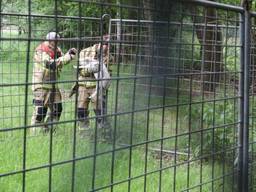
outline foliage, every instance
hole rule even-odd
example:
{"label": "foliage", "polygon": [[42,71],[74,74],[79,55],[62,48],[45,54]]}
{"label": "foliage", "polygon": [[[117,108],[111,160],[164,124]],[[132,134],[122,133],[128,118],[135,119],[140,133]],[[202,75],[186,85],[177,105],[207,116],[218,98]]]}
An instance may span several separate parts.
{"label": "foliage", "polygon": [[229,158],[228,154],[222,154],[227,152],[222,150],[233,147],[236,143],[236,134],[237,124],[233,123],[238,121],[237,103],[234,99],[228,100],[229,99],[222,101],[215,101],[207,102],[201,105],[201,107],[192,107],[191,116],[187,115],[185,117],[186,119],[191,118],[194,123],[192,125],[192,131],[198,131],[197,135],[192,138],[192,150],[195,156],[199,156],[213,154],[219,152],[214,155],[216,159]]}
{"label": "foliage", "polygon": [[[241,50],[237,49],[236,49],[233,47],[231,48],[227,51],[228,52],[225,56],[225,59],[224,59],[226,63],[226,70],[230,71],[231,72],[238,72],[240,69],[240,54],[238,52]],[[226,52],[226,49],[227,48],[224,48],[224,52]]]}
{"label": "foliage", "polygon": [[[57,24],[55,18],[33,17],[32,22],[32,28],[33,36],[41,38],[49,31],[57,31],[64,37],[78,37],[78,26],[81,24],[78,22],[73,20],[62,18],[57,18]],[[66,0],[57,1],[57,14],[55,8],[55,1],[49,0],[33,0],[31,6],[32,13],[37,14],[50,15],[54,16],[56,14],[66,16],[79,16],[79,4],[77,3]],[[81,17],[95,17],[100,18],[103,14],[107,13],[114,17],[115,17],[117,11],[116,7],[105,6],[102,8],[96,4],[92,3],[81,4]],[[24,1],[18,0],[11,0],[9,1],[3,1],[2,5],[2,9],[4,12],[15,13],[28,13],[28,4],[24,3]],[[9,21],[7,20],[4,24],[10,24],[15,25],[23,29],[24,33],[28,31],[28,23],[26,18],[21,16],[16,18]],[[93,22],[86,20],[82,20],[81,27],[81,34],[84,36],[91,34],[91,26]],[[95,35],[99,35],[99,31],[97,31],[92,34]],[[105,30],[104,33],[105,33],[108,26],[104,25]],[[99,28],[100,25],[99,22],[95,24],[99,26],[95,27]]]}

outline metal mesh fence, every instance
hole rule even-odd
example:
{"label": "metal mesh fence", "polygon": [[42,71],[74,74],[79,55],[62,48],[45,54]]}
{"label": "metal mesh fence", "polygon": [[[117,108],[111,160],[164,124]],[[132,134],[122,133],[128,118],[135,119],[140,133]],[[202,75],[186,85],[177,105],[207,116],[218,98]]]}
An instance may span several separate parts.
{"label": "metal mesh fence", "polygon": [[[224,4],[220,2],[196,0],[192,1],[164,1],[160,2],[144,0],[132,1],[85,1],[81,0],[63,1],[0,1],[0,78],[0,191],[169,191],[255,191],[254,162],[255,133],[254,129],[255,117],[254,97],[255,81],[254,54],[255,13],[250,13],[247,7]],[[61,38],[45,39],[46,35],[52,31],[57,32]],[[111,82],[109,87],[103,88],[103,82]],[[96,71],[84,65],[96,66]],[[76,55],[70,48],[78,50]],[[47,46],[42,48],[44,42]]]}

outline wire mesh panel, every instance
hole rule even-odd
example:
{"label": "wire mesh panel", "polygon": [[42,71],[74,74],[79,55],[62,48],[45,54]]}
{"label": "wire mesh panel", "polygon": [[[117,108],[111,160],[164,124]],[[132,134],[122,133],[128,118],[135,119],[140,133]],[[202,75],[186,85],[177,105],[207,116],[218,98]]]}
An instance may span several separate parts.
{"label": "wire mesh panel", "polygon": [[[10,0],[12,1],[0,1],[0,51],[0,88],[0,191],[146,191],[239,191],[246,182],[241,180],[241,175],[247,164],[245,156],[246,149],[242,131],[246,129],[244,110],[249,103],[245,102],[246,72],[246,49],[249,44],[244,43],[247,19],[245,8],[208,1],[158,1],[141,0],[133,1],[86,1],[82,0],[62,1],[33,1]],[[254,67],[254,43],[251,48],[250,88],[250,151],[250,186],[254,191],[254,132],[253,128],[254,120]]]}
{"label": "wire mesh panel", "polygon": [[[178,173],[176,165],[180,163],[182,168],[186,170],[186,185],[178,189],[173,185],[172,191],[181,190],[209,191],[230,190],[230,183],[234,186],[231,190],[235,190],[235,179],[237,174],[237,168],[230,162],[235,162],[238,148],[237,143],[237,128],[239,124],[238,116],[239,96],[238,90],[240,69],[239,60],[241,48],[239,40],[239,13],[223,10],[217,10],[214,19],[208,13],[208,9],[196,6],[189,12],[186,6],[174,6],[178,11],[172,11],[169,21],[128,20],[111,19],[111,33],[115,33],[114,40],[121,37],[124,42],[121,49],[118,44],[114,44],[113,55],[118,48],[121,56],[119,74],[130,75],[142,75],[143,79],[136,80],[136,85],[129,82],[123,82],[124,89],[119,96],[121,100],[129,95],[130,102],[136,102],[135,107],[138,111],[136,129],[132,130],[133,138],[133,144],[145,140],[147,150],[156,152],[156,157],[164,164],[166,158],[173,159],[165,165],[160,165],[166,168],[173,168],[174,183]],[[130,145],[129,136],[131,132],[126,133],[128,122],[124,123],[121,121],[118,135],[121,135],[121,142]],[[197,168],[200,183],[198,185],[190,181],[191,175],[195,174],[193,166],[196,164],[201,165]],[[138,40],[138,34],[140,34],[139,54],[133,43]],[[204,174],[204,169],[210,169],[211,175],[208,179]],[[146,125],[140,124],[143,118],[142,114],[144,110]],[[130,108],[120,103],[120,110]],[[132,85],[133,89],[124,90]],[[135,90],[135,96],[131,90]],[[159,33],[164,34],[159,37]]]}

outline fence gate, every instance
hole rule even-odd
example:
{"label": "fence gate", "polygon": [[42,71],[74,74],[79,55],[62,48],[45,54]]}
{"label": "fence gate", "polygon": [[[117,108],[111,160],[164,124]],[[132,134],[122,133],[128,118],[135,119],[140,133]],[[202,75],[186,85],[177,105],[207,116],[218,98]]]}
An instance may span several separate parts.
{"label": "fence gate", "polygon": [[[240,6],[205,0],[165,0],[161,1],[139,0],[94,1],[76,0],[65,1],[49,0],[0,0],[0,7],[0,188],[0,192],[71,191],[80,192],[95,191],[138,192],[142,191],[203,192],[256,191],[255,164],[255,120],[256,115],[255,90],[255,61],[256,13],[252,12],[250,4],[246,1]],[[109,87],[103,85],[110,83]]]}

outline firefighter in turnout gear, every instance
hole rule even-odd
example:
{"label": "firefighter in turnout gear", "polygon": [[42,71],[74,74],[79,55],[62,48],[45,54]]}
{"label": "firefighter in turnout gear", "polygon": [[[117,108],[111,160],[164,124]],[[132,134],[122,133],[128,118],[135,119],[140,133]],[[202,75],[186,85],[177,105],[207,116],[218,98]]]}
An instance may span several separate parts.
{"label": "firefighter in turnout gear", "polygon": [[[57,45],[57,40],[61,37],[55,32],[49,32],[46,37],[46,41],[42,42],[35,50],[33,61],[34,62],[33,67],[32,85],[34,110],[31,121],[31,125],[41,125],[45,128],[45,132],[49,130],[47,123],[52,122],[57,122],[61,116],[62,110],[62,98],[61,93],[56,83],[60,75],[62,67],[66,64],[68,64],[71,60],[75,58],[77,51],[75,48],[71,48],[66,54],[63,54],[61,50]],[[32,127],[32,133],[35,133],[36,127]],[[46,117],[48,111],[48,117]]]}
{"label": "firefighter in turnout gear", "polygon": [[[108,47],[104,44],[99,43],[92,46],[84,49],[80,52],[79,57],[79,68],[78,87],[73,87],[72,93],[75,93],[77,91],[78,95],[77,114],[79,121],[79,130],[83,131],[84,130],[90,131],[88,116],[89,116],[89,103],[91,103],[93,107],[96,116],[97,126],[98,128],[102,128],[103,124],[103,119],[97,116],[103,115],[103,97],[110,84],[110,77],[106,65],[107,55],[104,53]],[[101,59],[100,53],[103,52],[103,56]],[[105,79],[101,81],[100,79]]]}

